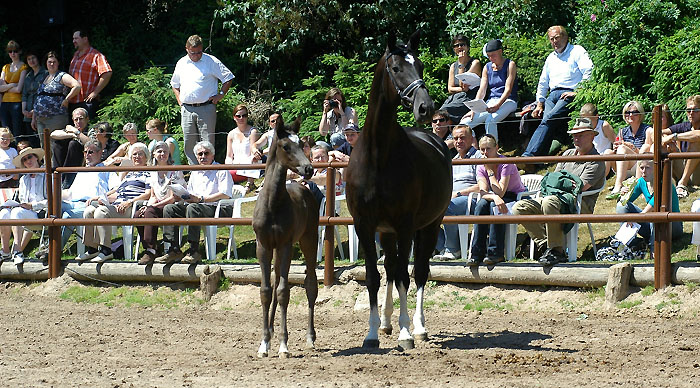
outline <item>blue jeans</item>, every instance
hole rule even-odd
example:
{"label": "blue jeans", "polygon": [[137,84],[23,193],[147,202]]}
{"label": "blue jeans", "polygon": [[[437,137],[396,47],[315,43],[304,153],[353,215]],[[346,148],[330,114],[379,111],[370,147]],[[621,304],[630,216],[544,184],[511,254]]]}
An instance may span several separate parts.
{"label": "blue jeans", "polygon": [[553,139],[554,128],[562,127],[566,128],[568,120],[568,116],[571,111],[569,104],[573,101],[573,97],[569,97],[565,99],[561,99],[561,95],[566,92],[571,92],[571,89],[556,89],[551,91],[544,103],[544,111],[542,121],[533,134],[526,150],[522,156],[538,156],[547,155]]}
{"label": "blue jeans", "polygon": [[[505,224],[475,224],[472,239],[471,253],[473,258],[477,260],[482,260],[485,256],[498,257],[504,257],[505,228]],[[493,215],[494,202],[483,199],[480,199],[475,205],[473,215]]]}
{"label": "blue jeans", "polygon": [[[476,113],[476,111],[471,119],[459,123],[468,125],[472,128],[483,123],[485,127],[485,133],[493,136],[498,141],[498,129],[497,124],[503,120],[517,109],[517,103],[511,99],[507,99],[496,112],[492,113],[484,112]],[[492,101],[490,99],[487,104]]]}
{"label": "blue jeans", "polygon": [[[650,249],[653,249],[654,245],[654,231],[653,224],[646,222],[640,222],[640,227],[638,234],[644,239],[645,243],[649,245]],[[618,204],[616,208],[616,214],[641,213],[641,209],[630,201],[624,206]],[[671,235],[677,237],[681,236],[683,232],[682,227],[682,222],[672,222],[671,227]]]}
{"label": "blue jeans", "polygon": [[[86,202],[74,201],[69,202],[61,201],[62,218],[83,218],[83,213],[86,206]],[[62,246],[65,246],[71,234],[75,231],[75,227],[71,226],[62,227]]]}
{"label": "blue jeans", "polygon": [[[444,231],[441,229],[438,235],[438,240],[435,248],[439,251],[445,249],[450,252],[455,252],[460,251],[458,225],[456,224],[444,224]],[[444,216],[466,215],[468,200],[468,196],[461,196],[452,199]],[[471,208],[474,208],[475,201],[473,201]]]}
{"label": "blue jeans", "polygon": [[20,137],[23,133],[23,117],[21,109],[21,102],[3,102],[0,106],[0,121],[3,127],[9,128],[16,139],[15,141],[26,140]]}

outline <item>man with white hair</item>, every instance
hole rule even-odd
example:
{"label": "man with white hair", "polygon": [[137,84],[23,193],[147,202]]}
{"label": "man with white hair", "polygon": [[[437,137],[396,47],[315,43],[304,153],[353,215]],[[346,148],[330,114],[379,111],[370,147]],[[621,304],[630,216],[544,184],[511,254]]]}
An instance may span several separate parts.
{"label": "man with white hair", "polygon": [[[214,217],[218,201],[232,198],[233,182],[231,175],[227,170],[198,170],[191,173],[187,187],[188,195],[176,196],[176,202],[165,206],[163,212],[163,218],[207,218]],[[188,233],[187,240],[190,244],[189,248],[184,254],[181,250],[177,225],[167,225],[163,227],[163,240],[171,245],[166,254],[155,259],[155,262],[169,264],[180,262],[190,264],[198,263],[203,258],[199,252],[200,226],[194,225],[188,225]],[[193,148],[197,161],[201,165],[219,164],[214,159],[215,150],[213,144],[208,141],[200,141]],[[220,217],[232,217],[232,208],[227,206],[220,209]]]}

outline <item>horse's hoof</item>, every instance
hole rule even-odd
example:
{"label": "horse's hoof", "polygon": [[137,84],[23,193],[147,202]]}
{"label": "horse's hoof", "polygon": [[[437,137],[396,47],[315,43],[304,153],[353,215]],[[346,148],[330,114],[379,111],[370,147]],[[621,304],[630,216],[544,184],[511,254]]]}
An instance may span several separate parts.
{"label": "horse's hoof", "polygon": [[427,341],[428,339],[428,337],[427,333],[415,334],[414,332],[413,336],[415,340],[420,341]]}
{"label": "horse's hoof", "polygon": [[281,359],[285,359],[289,358],[289,353],[287,352],[280,352],[279,354],[279,358]]}
{"label": "horse's hoof", "polygon": [[264,352],[258,352],[257,355],[258,358],[264,358],[268,357],[268,353]]}
{"label": "horse's hoof", "polygon": [[311,350],[315,349],[315,345],[314,341],[307,341],[306,346],[307,349]]}
{"label": "horse's hoof", "polygon": [[403,350],[409,350],[414,349],[415,345],[414,344],[414,339],[410,338],[412,339],[399,340],[399,347]]}
{"label": "horse's hoof", "polygon": [[368,340],[367,339],[363,341],[363,348],[372,349],[380,348],[379,347],[379,341],[378,339]]}
{"label": "horse's hoof", "polygon": [[386,327],[381,327],[380,326],[379,331],[387,335],[391,335],[393,331],[393,327],[392,326],[388,326]]}

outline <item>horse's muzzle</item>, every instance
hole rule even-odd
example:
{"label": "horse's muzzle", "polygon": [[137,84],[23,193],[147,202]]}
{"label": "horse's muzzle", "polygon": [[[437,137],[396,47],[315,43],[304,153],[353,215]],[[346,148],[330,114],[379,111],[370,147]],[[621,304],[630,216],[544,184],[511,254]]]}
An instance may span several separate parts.
{"label": "horse's muzzle", "polygon": [[308,165],[303,165],[298,167],[298,174],[302,176],[305,179],[309,179],[312,177],[314,170],[311,164],[306,164]]}
{"label": "horse's muzzle", "polygon": [[413,106],[413,111],[415,120],[419,123],[424,123],[429,122],[432,118],[433,113],[435,109],[434,104],[432,100],[427,92],[424,88],[420,88],[414,93],[416,93]]}

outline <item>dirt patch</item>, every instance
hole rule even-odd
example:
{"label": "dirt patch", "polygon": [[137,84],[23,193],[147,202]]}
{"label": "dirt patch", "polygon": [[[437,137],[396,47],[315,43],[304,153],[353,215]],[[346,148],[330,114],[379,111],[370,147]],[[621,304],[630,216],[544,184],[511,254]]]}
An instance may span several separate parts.
{"label": "dirt patch", "polygon": [[[208,304],[183,304],[175,308],[118,307],[63,301],[59,294],[78,282],[62,278],[39,284],[0,283],[3,313],[0,319],[4,333],[0,340],[0,380],[4,386],[138,387],[319,386],[357,387],[382,386],[439,386],[455,384],[470,387],[514,387],[609,386],[695,386],[700,373],[700,325],[697,318],[700,307],[700,290],[680,285],[651,295],[648,290],[637,290],[613,310],[606,310],[601,290],[586,290],[431,284],[427,292],[426,324],[431,339],[417,343],[416,350],[399,351],[395,335],[380,337],[381,349],[366,352],[360,347],[366,334],[368,313],[357,300],[364,298],[365,288],[356,282],[320,289],[316,310],[317,350],[305,350],[306,300],[302,287],[292,288],[289,321],[291,359],[257,359],[256,352],[260,337],[259,287],[252,285],[233,285],[228,291],[215,294]],[[397,327],[397,310],[392,323]]]}

